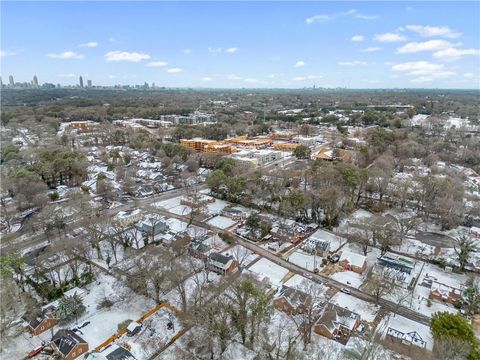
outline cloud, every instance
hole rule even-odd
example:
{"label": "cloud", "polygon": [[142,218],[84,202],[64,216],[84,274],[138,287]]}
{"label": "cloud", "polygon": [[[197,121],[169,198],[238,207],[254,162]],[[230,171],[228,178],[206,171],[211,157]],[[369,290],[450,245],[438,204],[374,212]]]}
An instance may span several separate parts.
{"label": "cloud", "polygon": [[302,81],[306,80],[306,77],[300,76],[298,76],[291,79],[294,81]]}
{"label": "cloud", "polygon": [[405,28],[420,35],[424,37],[432,37],[437,36],[449,38],[457,38],[461,36],[461,33],[453,31],[453,30],[446,26],[440,27],[431,26],[415,25],[406,25]]}
{"label": "cloud", "polygon": [[358,42],[360,42],[364,40],[364,36],[360,35],[354,35],[351,39],[351,41]]}
{"label": "cloud", "polygon": [[425,51],[434,51],[452,47],[451,43],[445,40],[438,39],[436,40],[431,40],[423,42],[412,42],[405,45],[397,49],[397,53],[415,53]]}
{"label": "cloud", "polygon": [[359,51],[364,52],[374,52],[378,51],[382,49],[381,47],[369,47],[365,48]]}
{"label": "cloud", "polygon": [[57,54],[51,53],[52,54],[47,54],[48,57],[58,59],[80,59],[84,58],[84,55],[78,54],[72,51],[65,51],[65,52]]}
{"label": "cloud", "polygon": [[164,67],[168,65],[168,62],[162,61],[152,61],[147,64],[147,66],[152,67]]}
{"label": "cloud", "polygon": [[354,17],[365,20],[373,20],[378,19],[378,16],[374,15],[368,15],[358,14]]}
{"label": "cloud", "polygon": [[191,54],[192,52],[192,50],[190,49],[183,49],[182,52],[186,54]]}
{"label": "cloud", "polygon": [[320,23],[326,22],[332,20],[336,18],[349,16],[360,19],[365,20],[374,20],[378,18],[378,16],[374,15],[369,15],[358,13],[355,9],[351,9],[351,10],[342,13],[324,14],[320,14],[314,15],[306,19],[305,21],[307,24]]}
{"label": "cloud", "polygon": [[475,74],[473,73],[464,73],[463,76],[467,78],[474,78],[475,76]]}
{"label": "cloud", "polygon": [[306,65],[306,63],[304,61],[300,60],[299,62],[298,60],[294,66],[295,67],[302,67]]}
{"label": "cloud", "polygon": [[274,74],[270,74],[269,76],[268,74],[268,78],[272,79],[276,77],[275,76]]}
{"label": "cloud", "polygon": [[310,79],[319,79],[323,77],[320,75],[308,75],[307,78]]}
{"label": "cloud", "polygon": [[104,55],[107,61],[111,61],[118,62],[122,61],[131,62],[139,62],[143,60],[147,60],[150,59],[150,55],[149,55],[145,53],[129,52],[115,51],[110,51],[112,52],[108,52]]}
{"label": "cloud", "polygon": [[117,77],[114,75],[108,75],[108,78],[113,79]]}
{"label": "cloud", "polygon": [[463,49],[451,48],[447,48],[433,53],[433,57],[439,59],[454,59],[459,58],[463,56],[474,55],[480,55],[480,49]]}
{"label": "cloud", "polygon": [[232,48],[227,48],[225,51],[225,52],[230,53],[234,53],[238,51],[238,48],[234,47],[230,47]]}
{"label": "cloud", "polygon": [[349,61],[345,62],[340,62],[337,64],[344,66],[364,66],[368,65],[368,63],[364,61]]}
{"label": "cloud", "polygon": [[232,80],[242,80],[242,77],[240,77],[234,74],[229,74],[228,76],[227,74],[227,79]]}
{"label": "cloud", "polygon": [[257,79],[253,78],[248,78],[244,79],[244,82],[252,84],[257,84],[259,81]]}
{"label": "cloud", "polygon": [[167,70],[167,73],[173,73],[171,74],[178,73],[179,73],[183,71],[181,68],[171,68]]}
{"label": "cloud", "polygon": [[0,50],[0,57],[12,56],[16,55],[16,53],[12,51],[6,51],[2,50],[1,52]]}
{"label": "cloud", "polygon": [[213,81],[212,80],[212,78],[208,77],[203,77],[201,80],[205,82]]}
{"label": "cloud", "polygon": [[419,61],[415,62],[409,62],[392,65],[391,69],[395,72],[401,72],[408,75],[413,76],[417,76],[410,81],[416,83],[420,83],[429,82],[437,79],[449,77],[456,74],[455,72],[445,69],[443,64],[432,63],[425,61]]}
{"label": "cloud", "polygon": [[98,42],[86,42],[88,43],[79,44],[78,47],[93,48],[97,47],[98,46]]}
{"label": "cloud", "polygon": [[76,76],[76,75],[72,73],[68,73],[66,74],[60,74],[57,76],[67,78],[72,78]]}
{"label": "cloud", "polygon": [[319,23],[326,22],[332,19],[333,18],[329,15],[323,14],[318,14],[320,15],[315,15],[311,17],[310,17],[305,20],[307,24]]}
{"label": "cloud", "polygon": [[376,34],[374,35],[374,39],[375,41],[384,42],[398,42],[406,40],[406,37],[402,35],[394,33],[384,33],[382,34]]}

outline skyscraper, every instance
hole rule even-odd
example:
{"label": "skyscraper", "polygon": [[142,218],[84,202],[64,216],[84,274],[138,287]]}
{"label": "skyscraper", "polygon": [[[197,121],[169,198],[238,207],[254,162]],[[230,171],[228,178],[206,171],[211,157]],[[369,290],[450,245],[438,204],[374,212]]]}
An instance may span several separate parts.
{"label": "skyscraper", "polygon": [[0,78],[0,88],[3,88],[3,83],[1,75]]}
{"label": "skyscraper", "polygon": [[32,83],[33,87],[36,88],[38,87],[38,79],[36,75],[34,75]]}
{"label": "skyscraper", "polygon": [[87,87],[90,88],[92,87],[92,80],[87,80]]}
{"label": "skyscraper", "polygon": [[9,78],[9,84],[12,88],[14,85],[14,79],[12,75],[10,75]]}
{"label": "skyscraper", "polygon": [[80,88],[83,88],[84,86],[83,79],[81,75],[79,78],[79,84]]}

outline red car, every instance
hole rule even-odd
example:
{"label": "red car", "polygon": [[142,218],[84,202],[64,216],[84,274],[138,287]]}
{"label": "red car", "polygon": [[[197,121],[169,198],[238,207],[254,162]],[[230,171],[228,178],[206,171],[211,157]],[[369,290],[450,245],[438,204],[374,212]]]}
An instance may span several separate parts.
{"label": "red car", "polygon": [[42,346],[40,346],[40,347],[28,353],[28,358],[32,358],[34,357],[43,351],[44,347]]}

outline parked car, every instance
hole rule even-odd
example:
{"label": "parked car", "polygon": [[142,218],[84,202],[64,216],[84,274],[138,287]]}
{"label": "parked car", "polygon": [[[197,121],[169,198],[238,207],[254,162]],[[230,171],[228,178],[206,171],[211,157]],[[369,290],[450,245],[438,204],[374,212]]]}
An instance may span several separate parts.
{"label": "parked car", "polygon": [[303,272],[303,276],[309,279],[311,279],[314,277],[309,273],[305,272],[304,274]]}
{"label": "parked car", "polygon": [[340,291],[346,294],[351,294],[351,291],[349,289],[345,288],[341,288]]}

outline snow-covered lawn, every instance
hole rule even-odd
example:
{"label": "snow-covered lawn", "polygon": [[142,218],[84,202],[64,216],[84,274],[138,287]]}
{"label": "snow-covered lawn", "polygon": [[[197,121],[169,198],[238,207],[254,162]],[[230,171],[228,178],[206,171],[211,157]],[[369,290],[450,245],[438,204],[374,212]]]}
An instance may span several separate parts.
{"label": "snow-covered lawn", "polygon": [[316,268],[320,268],[322,264],[322,258],[319,256],[315,256],[307,253],[301,250],[297,250],[289,256],[288,261],[299,266],[304,268],[310,271],[312,271]]}
{"label": "snow-covered lawn", "polygon": [[424,243],[418,240],[410,238],[404,238],[399,247],[393,248],[400,252],[415,256],[428,258],[433,255],[435,251],[435,247]]}
{"label": "snow-covered lawn", "polygon": [[207,212],[212,215],[219,214],[223,209],[229,205],[229,203],[223,200],[217,199],[215,199],[215,202],[211,203],[207,203]]}
{"label": "snow-covered lawn", "polygon": [[350,310],[360,315],[362,320],[369,322],[373,322],[377,314],[380,309],[380,307],[376,305],[362,300],[346,294],[341,292],[336,293],[330,300],[330,302],[337,305]]}
{"label": "snow-covered lawn", "polygon": [[358,288],[363,284],[364,278],[361,274],[356,273],[352,271],[340,271],[335,273],[330,276],[333,279],[342,283],[353,287]]}
{"label": "snow-covered lawn", "polygon": [[221,216],[220,215],[214,217],[207,222],[207,224],[208,224],[221,229],[226,229],[236,224],[236,221],[233,220],[227,217]]}
{"label": "snow-covered lawn", "polygon": [[267,259],[263,258],[257,262],[250,267],[249,271],[255,274],[262,280],[265,278],[269,279],[271,285],[277,287],[281,286],[281,281],[289,271],[286,269],[274,263]]}
{"label": "snow-covered lawn", "polygon": [[163,208],[167,210],[171,210],[170,209],[175,207],[181,205],[182,196],[178,196],[176,197],[160,201],[153,204],[151,206],[159,208],[157,207]]}
{"label": "snow-covered lawn", "polygon": [[169,212],[173,213],[173,214],[185,216],[188,215],[192,212],[192,210],[189,206],[183,205],[179,205],[169,209]]}

